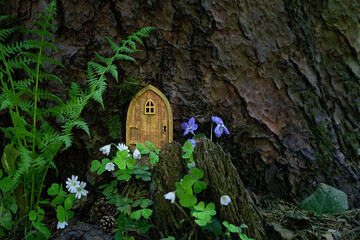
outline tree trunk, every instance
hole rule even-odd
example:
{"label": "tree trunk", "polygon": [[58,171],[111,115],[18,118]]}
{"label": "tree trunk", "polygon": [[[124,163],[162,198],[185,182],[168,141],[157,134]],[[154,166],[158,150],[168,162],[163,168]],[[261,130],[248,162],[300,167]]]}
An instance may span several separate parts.
{"label": "tree trunk", "polygon": [[[86,63],[94,58],[94,50],[104,55],[110,51],[104,37],[108,36],[116,41],[145,26],[152,26],[157,29],[146,42],[144,50],[132,56],[138,61],[134,63],[119,62],[119,74],[122,80],[139,77],[145,84],[150,83],[160,89],[170,100],[174,117],[174,139],[184,142],[180,123],[194,116],[200,127],[198,131],[209,133],[212,114],[221,117],[230,131],[231,136],[223,136],[220,142],[225,151],[231,153],[232,160],[247,187],[255,191],[270,192],[281,197],[303,199],[322,181],[348,193],[350,206],[360,206],[359,165],[360,85],[359,0],[334,1],[268,0],[209,0],[195,1],[191,0],[113,1],[58,0],[57,30],[55,44],[60,51],[54,56],[66,66],[62,69],[50,68],[52,72],[58,74],[65,82],[64,86],[48,85],[61,96],[65,98],[64,91],[72,80],[82,84],[85,78]],[[77,132],[77,144],[58,158],[59,166],[63,160],[81,150],[84,154],[76,158],[79,167],[88,165],[89,159],[95,159],[99,147],[111,142],[124,141],[124,134],[113,135],[113,125],[109,124],[109,119],[116,119],[123,124],[119,131],[125,127],[126,105],[115,81],[110,81],[105,96],[105,112],[96,104],[89,105],[84,114],[91,130],[92,139],[87,138],[85,133]],[[32,26],[31,22],[39,16],[47,1],[12,0],[12,6],[2,8],[2,12],[19,16],[26,26]]]}
{"label": "tree trunk", "polygon": [[[206,204],[213,202],[216,206],[216,218],[221,222],[226,221],[237,226],[245,223],[248,227],[247,235],[255,239],[267,239],[264,231],[262,219],[256,207],[252,201],[241,180],[233,164],[229,155],[224,152],[220,146],[206,139],[200,142],[196,143],[194,156],[196,167],[204,171],[204,177],[201,179],[207,184],[207,188],[197,195],[198,202],[202,201]],[[160,160],[159,164],[154,168],[153,177],[154,213],[153,219],[157,230],[167,236],[176,236],[176,239],[214,239],[214,235],[209,233],[208,236],[194,222],[194,218],[189,217],[191,212],[185,208],[179,209],[180,205],[177,203],[172,203],[164,198],[164,194],[175,191],[175,182],[179,182],[188,173],[185,167],[185,161],[182,157],[181,147],[177,142],[165,145],[159,156]],[[227,195],[231,197],[231,202],[226,206],[220,205],[220,196]],[[184,224],[180,223],[185,219]]]}

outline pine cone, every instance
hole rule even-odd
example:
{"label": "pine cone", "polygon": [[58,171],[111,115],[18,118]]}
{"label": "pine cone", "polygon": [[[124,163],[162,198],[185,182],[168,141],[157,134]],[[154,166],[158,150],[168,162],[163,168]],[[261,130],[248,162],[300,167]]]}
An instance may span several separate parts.
{"label": "pine cone", "polygon": [[91,209],[90,215],[90,219],[91,221],[99,224],[102,217],[112,215],[116,209],[115,208],[115,207],[110,205],[104,198],[99,198],[98,201],[95,202]]}
{"label": "pine cone", "polygon": [[116,225],[116,221],[114,217],[112,216],[103,216],[100,221],[100,226],[103,230],[107,232],[111,232]]}

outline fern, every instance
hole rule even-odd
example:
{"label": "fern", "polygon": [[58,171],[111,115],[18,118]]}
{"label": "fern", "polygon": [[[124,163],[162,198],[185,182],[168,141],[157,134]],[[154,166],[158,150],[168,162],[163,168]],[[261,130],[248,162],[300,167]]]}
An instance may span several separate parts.
{"label": "fern", "polygon": [[[114,52],[112,56],[105,56],[95,53],[97,61],[88,63],[86,72],[88,87],[84,89],[76,83],[71,83],[70,89],[68,89],[69,97],[65,100],[45,90],[40,89],[40,84],[52,80],[62,82],[60,78],[47,72],[46,66],[50,65],[63,66],[60,62],[46,55],[47,52],[57,52],[56,46],[52,43],[54,39],[51,31],[56,30],[53,25],[57,2],[53,1],[48,6],[38,20],[34,21],[39,28],[28,31],[32,39],[27,41],[10,44],[5,43],[8,39],[18,28],[0,29],[0,110],[8,109],[14,127],[0,128],[11,141],[11,145],[20,152],[15,171],[7,174],[13,179],[10,187],[13,191],[19,184],[23,184],[28,205],[26,210],[30,211],[37,208],[40,198],[47,170],[51,167],[56,169],[53,159],[58,152],[71,146],[73,141],[72,129],[77,128],[83,130],[90,136],[90,131],[81,114],[87,103],[91,100],[98,102],[104,107],[103,100],[103,95],[107,87],[107,78],[111,75],[118,82],[118,60],[135,61],[135,59],[126,55],[138,51],[136,44],[144,45],[140,38],[147,37],[154,28],[144,28],[132,34],[126,39],[121,41],[119,45],[108,38],[106,38],[111,48]],[[48,119],[60,120],[61,128],[57,129],[49,123]],[[22,70],[27,76],[23,79],[16,79],[14,73]],[[0,22],[10,17],[0,17]]]}

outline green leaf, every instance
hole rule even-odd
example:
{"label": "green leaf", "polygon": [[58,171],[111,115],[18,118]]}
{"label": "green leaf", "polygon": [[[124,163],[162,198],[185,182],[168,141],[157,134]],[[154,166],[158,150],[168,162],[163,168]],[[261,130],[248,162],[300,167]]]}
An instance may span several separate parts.
{"label": "green leaf", "polygon": [[231,224],[230,225],[227,221],[223,221],[223,225],[231,232],[235,233],[239,233],[241,232],[235,225]]}
{"label": "green leaf", "polygon": [[113,159],[113,161],[119,168],[120,169],[125,169],[126,167],[126,162],[124,158],[116,157]]}
{"label": "green leaf", "polygon": [[15,162],[20,153],[17,149],[10,144],[9,144],[5,146],[2,158],[1,159],[2,164],[5,171],[6,172],[10,174],[16,170]]}
{"label": "green leaf", "polygon": [[152,214],[153,211],[149,209],[142,209],[142,214],[145,219],[149,219],[149,218]]}
{"label": "green leaf", "polygon": [[68,198],[66,198],[64,202],[64,206],[65,210],[68,210],[72,208],[73,204],[73,202],[69,196]]}
{"label": "green leaf", "polygon": [[222,227],[220,221],[216,218],[214,217],[210,220],[212,221],[208,223],[201,229],[204,231],[208,231],[214,233],[217,237],[221,235],[222,233]]}
{"label": "green leaf", "polygon": [[60,204],[57,208],[57,217],[59,222],[64,222],[65,220],[65,210],[63,206],[61,205]]}
{"label": "green leaf", "polygon": [[204,211],[205,209],[205,204],[202,200],[200,203],[199,202],[197,206],[194,206],[194,209],[200,211]]}
{"label": "green leaf", "polygon": [[179,198],[180,200],[179,201],[182,206],[185,207],[191,208],[194,207],[197,201],[197,199],[194,195],[190,194],[185,194],[180,198]]}
{"label": "green leaf", "polygon": [[0,189],[2,192],[6,192],[10,191],[12,183],[12,180],[10,176],[8,176],[0,180]]}
{"label": "green leaf", "polygon": [[196,179],[201,179],[204,175],[204,171],[197,168],[193,168],[192,170],[191,168],[191,175]]}
{"label": "green leaf", "polygon": [[29,217],[30,221],[35,221],[37,217],[37,215],[36,211],[32,210],[31,212],[30,210]]}
{"label": "green leaf", "polygon": [[158,162],[159,162],[159,158],[157,154],[154,152],[150,152],[150,162],[152,165]]}
{"label": "green leaf", "polygon": [[136,211],[132,213],[131,212],[130,218],[132,219],[139,220],[141,216],[142,212],[142,210],[138,210]]}
{"label": "green leaf", "polygon": [[141,207],[142,208],[146,208],[154,203],[153,202],[153,201],[149,199],[145,199],[147,198],[141,200],[140,208]]}
{"label": "green leaf", "polygon": [[204,182],[200,180],[199,180],[195,182],[194,187],[194,192],[196,193],[200,193],[201,191],[206,189],[207,188],[207,184]]}
{"label": "green leaf", "polygon": [[3,172],[0,168],[0,179],[1,179],[3,175]]}
{"label": "green leaf", "polygon": [[52,200],[51,204],[55,206],[63,203],[64,201],[64,197],[60,195],[59,195]]}
{"label": "green leaf", "polygon": [[127,160],[126,158],[126,163],[128,167],[129,168],[130,168],[136,164],[134,163],[136,163],[134,158],[128,158]]}
{"label": "green leaf", "polygon": [[59,184],[55,183],[53,183],[49,189],[48,187],[47,193],[51,196],[53,196],[59,194],[59,189],[60,191]]}
{"label": "green leaf", "polygon": [[191,188],[193,184],[194,184],[196,180],[191,176],[189,175],[185,175],[182,182],[181,182],[184,187],[188,187],[187,186]]}
{"label": "green leaf", "polygon": [[195,220],[195,221],[198,225],[203,227],[203,226],[207,225],[208,222],[204,220],[198,219]]}
{"label": "green leaf", "polygon": [[146,154],[150,152],[149,149],[146,148],[142,143],[138,143],[136,146],[136,147],[140,152],[142,154]]}
{"label": "green leaf", "polygon": [[325,184],[320,183],[315,192],[303,201],[301,205],[302,209],[311,211],[315,213],[320,216],[324,214],[333,214],[340,213],[349,209],[347,195],[343,192],[335,188]]}
{"label": "green leaf", "polygon": [[44,223],[36,222],[32,222],[32,225],[37,229],[43,234],[45,235],[46,239],[47,239],[51,236],[51,232],[50,231],[46,226]]}
{"label": "green leaf", "polygon": [[93,160],[91,163],[91,166],[90,171],[93,172],[97,170],[101,167],[101,163],[97,160]]}
{"label": "green leaf", "polygon": [[186,141],[183,146],[182,148],[185,153],[182,157],[182,158],[186,159],[190,158],[193,152],[193,148],[194,149],[191,142],[187,141]]}

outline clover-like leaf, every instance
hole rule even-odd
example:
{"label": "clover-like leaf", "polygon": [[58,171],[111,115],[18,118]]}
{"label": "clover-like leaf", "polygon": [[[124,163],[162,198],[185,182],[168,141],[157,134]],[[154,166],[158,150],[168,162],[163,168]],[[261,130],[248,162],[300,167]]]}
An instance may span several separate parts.
{"label": "clover-like leaf", "polygon": [[96,171],[101,167],[101,163],[97,160],[94,160],[91,162],[91,166],[90,171],[92,172]]}
{"label": "clover-like leaf", "polygon": [[192,154],[194,149],[192,143],[188,141],[186,141],[183,146],[182,148],[185,153],[182,157],[182,158],[186,159],[191,157]]}
{"label": "clover-like leaf", "polygon": [[349,209],[347,195],[343,192],[335,188],[325,184],[320,183],[315,192],[303,201],[301,205],[302,209],[311,211],[315,213],[319,216],[325,214],[333,214],[340,213]]}
{"label": "clover-like leaf", "polygon": [[194,192],[196,193],[200,193],[201,191],[206,189],[207,188],[207,184],[204,182],[200,180],[199,180],[195,182],[194,187]]}
{"label": "clover-like leaf", "polygon": [[63,206],[61,205],[60,204],[57,208],[57,217],[59,222],[64,222],[65,220],[65,210]]}
{"label": "clover-like leaf", "polygon": [[150,162],[152,165],[158,162],[159,162],[159,158],[157,154],[154,152],[150,152],[149,156],[150,154]]}
{"label": "clover-like leaf", "polygon": [[135,159],[133,158],[130,158],[126,159],[126,164],[128,168],[130,168],[135,165]]}
{"label": "clover-like leaf", "polygon": [[130,218],[132,219],[139,220],[141,216],[142,212],[142,210],[138,210],[136,211],[132,213],[131,212]]}
{"label": "clover-like leaf", "polygon": [[201,179],[204,175],[204,171],[200,169],[196,168],[192,168],[194,169],[191,169],[191,175],[196,179]]}
{"label": "clover-like leaf", "polygon": [[73,202],[70,197],[67,197],[64,202],[64,206],[65,210],[68,210],[72,208],[73,204]]}
{"label": "clover-like leaf", "polygon": [[49,189],[48,187],[47,193],[51,196],[53,196],[59,194],[59,189],[60,191],[59,184],[55,183],[53,183],[50,187]]}
{"label": "clover-like leaf", "polygon": [[152,214],[153,211],[149,209],[145,209],[147,208],[143,209],[142,210],[142,214],[145,219],[149,219],[149,218]]}
{"label": "clover-like leaf", "polygon": [[140,152],[142,154],[146,154],[150,152],[149,149],[146,148],[142,143],[138,143],[136,146],[136,147]]}

